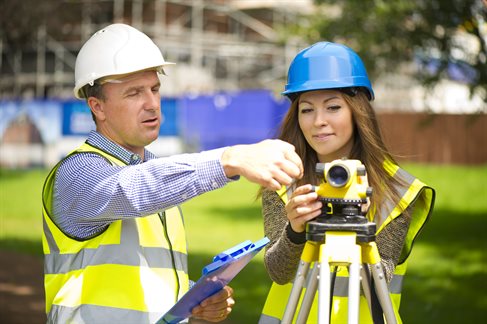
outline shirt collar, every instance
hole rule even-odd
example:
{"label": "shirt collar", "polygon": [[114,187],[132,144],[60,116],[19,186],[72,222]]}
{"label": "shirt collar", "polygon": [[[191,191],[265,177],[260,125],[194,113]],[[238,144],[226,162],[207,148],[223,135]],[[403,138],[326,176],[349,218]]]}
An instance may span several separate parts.
{"label": "shirt collar", "polygon": [[151,152],[145,149],[144,150],[144,154],[146,160],[142,161],[139,155],[127,150],[121,146],[113,142],[95,130],[91,131],[87,140],[87,143],[100,149],[114,156],[129,165],[133,165],[137,164],[156,158],[156,156]]}

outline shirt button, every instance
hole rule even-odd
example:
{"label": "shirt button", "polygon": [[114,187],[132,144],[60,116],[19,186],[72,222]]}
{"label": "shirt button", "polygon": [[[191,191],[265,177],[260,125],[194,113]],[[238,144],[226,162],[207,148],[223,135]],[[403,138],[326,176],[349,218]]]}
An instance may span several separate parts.
{"label": "shirt button", "polygon": [[217,187],[218,189],[218,185],[217,182],[213,181],[212,183],[212,187],[216,189]]}
{"label": "shirt button", "polygon": [[187,194],[184,194],[181,196],[183,200],[186,200],[188,198]]}
{"label": "shirt button", "polygon": [[136,162],[140,160],[140,158],[138,154],[133,154],[131,157],[131,161],[134,162]]}

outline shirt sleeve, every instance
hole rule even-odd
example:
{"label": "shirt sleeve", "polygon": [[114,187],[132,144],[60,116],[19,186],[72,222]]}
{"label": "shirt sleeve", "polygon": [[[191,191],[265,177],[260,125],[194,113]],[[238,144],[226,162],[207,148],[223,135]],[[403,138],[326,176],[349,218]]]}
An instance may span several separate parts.
{"label": "shirt sleeve", "polygon": [[113,166],[103,157],[94,153],[81,153],[70,156],[62,163],[57,171],[54,186],[54,206],[53,210],[54,220],[60,228],[68,234],[78,238],[86,238],[101,231],[114,221],[128,217],[139,217],[152,214],[182,203],[203,193],[222,187],[230,181],[225,175],[220,159],[224,149],[218,149],[199,153],[175,155],[171,157],[154,159],[137,165],[119,166]]}

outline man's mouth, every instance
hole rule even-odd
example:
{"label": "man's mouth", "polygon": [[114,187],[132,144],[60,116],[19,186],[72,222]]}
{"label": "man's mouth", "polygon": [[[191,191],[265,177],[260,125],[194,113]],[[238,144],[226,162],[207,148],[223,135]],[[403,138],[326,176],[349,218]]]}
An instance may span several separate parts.
{"label": "man's mouth", "polygon": [[143,121],[143,124],[153,124],[158,122],[158,118],[156,117],[152,118],[150,118]]}

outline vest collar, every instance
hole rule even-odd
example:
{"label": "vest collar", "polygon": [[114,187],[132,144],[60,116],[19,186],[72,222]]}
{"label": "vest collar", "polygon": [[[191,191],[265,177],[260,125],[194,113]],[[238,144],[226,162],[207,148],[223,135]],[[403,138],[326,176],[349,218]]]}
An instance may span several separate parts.
{"label": "vest collar", "polygon": [[113,142],[98,132],[94,130],[90,132],[89,136],[86,141],[90,145],[98,148],[112,155],[122,161],[128,165],[132,165],[139,164],[146,161],[156,158],[156,156],[145,148],[144,153],[145,159],[146,160],[142,161],[140,156],[134,153],[127,150],[121,146]]}

